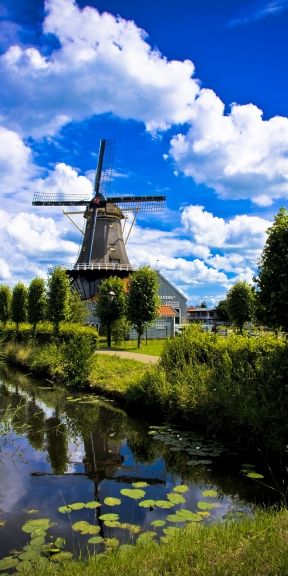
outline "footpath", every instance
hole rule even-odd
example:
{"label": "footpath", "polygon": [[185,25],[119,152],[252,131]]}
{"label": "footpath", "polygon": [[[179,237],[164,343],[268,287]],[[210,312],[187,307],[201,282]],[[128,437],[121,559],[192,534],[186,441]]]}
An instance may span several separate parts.
{"label": "footpath", "polygon": [[130,359],[149,364],[156,364],[159,360],[159,356],[142,354],[139,354],[135,352],[126,351],[102,349],[100,348],[101,349],[97,349],[97,354],[104,354],[112,356],[118,356],[118,357]]}

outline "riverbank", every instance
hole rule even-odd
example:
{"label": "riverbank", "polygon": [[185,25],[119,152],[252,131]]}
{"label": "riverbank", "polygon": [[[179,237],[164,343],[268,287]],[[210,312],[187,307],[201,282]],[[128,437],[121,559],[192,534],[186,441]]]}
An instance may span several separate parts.
{"label": "riverbank", "polygon": [[283,510],[279,512],[258,512],[254,519],[245,518],[237,522],[228,522],[207,527],[192,522],[187,529],[170,528],[160,545],[153,541],[153,533],[145,533],[134,546],[124,545],[105,554],[95,554],[86,562],[74,561],[58,566],[54,562],[37,565],[33,568],[29,568],[29,576],[164,576],[246,576],[284,576],[288,574],[288,512]]}
{"label": "riverbank", "polygon": [[287,385],[288,377],[288,353],[287,340],[270,334],[262,334],[257,338],[234,335],[223,338],[216,335],[204,333],[197,327],[190,327],[178,338],[166,340],[158,363],[150,366],[132,359],[120,358],[113,353],[105,355],[95,352],[90,356],[85,348],[86,342],[84,337],[83,354],[80,340],[73,339],[63,347],[54,343],[43,345],[8,341],[4,347],[4,356],[7,361],[23,367],[31,373],[46,377],[49,381],[63,383],[70,389],[76,390],[85,387],[121,401],[125,406],[152,418],[166,418],[211,435],[227,438],[237,447],[256,447],[264,453],[278,455],[285,452],[288,438],[288,423],[287,419],[288,405]]}

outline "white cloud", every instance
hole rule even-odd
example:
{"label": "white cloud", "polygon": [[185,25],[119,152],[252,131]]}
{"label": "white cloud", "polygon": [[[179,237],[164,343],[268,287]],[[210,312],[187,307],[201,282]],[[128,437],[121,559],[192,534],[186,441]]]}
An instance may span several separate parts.
{"label": "white cloud", "polygon": [[171,140],[170,154],[176,163],[177,169],[190,176],[198,183],[205,184],[214,189],[221,198],[247,198],[259,205],[266,206],[271,204],[276,198],[288,198],[288,158],[287,154],[288,140],[288,118],[277,116],[267,120],[262,120],[262,111],[253,104],[241,105],[233,104],[229,114],[225,114],[225,108],[223,103],[212,90],[202,89],[199,96],[191,107],[192,120],[187,134],[180,133]]}
{"label": "white cloud", "polygon": [[101,14],[94,8],[87,6],[81,11],[73,0],[46,0],[46,17],[44,23],[44,32],[57,36],[60,46],[50,56],[44,58],[36,48],[25,49],[19,46],[12,46],[0,59],[2,86],[1,91],[8,104],[2,112],[8,126],[36,136],[52,134],[70,120],[79,121],[97,114],[112,113],[124,119],[131,118],[145,123],[148,130],[165,129],[173,123],[186,122],[190,117],[190,106],[199,90],[198,82],[190,77],[195,73],[192,61],[169,61],[147,43],[145,33],[133,22],[105,13]]}
{"label": "white cloud", "polygon": [[[0,125],[0,191],[2,198],[19,192],[23,194],[23,192],[27,186],[30,179],[36,172],[36,167],[33,165],[31,149],[25,144],[17,133]],[[17,202],[19,202],[19,194],[17,197]]]}

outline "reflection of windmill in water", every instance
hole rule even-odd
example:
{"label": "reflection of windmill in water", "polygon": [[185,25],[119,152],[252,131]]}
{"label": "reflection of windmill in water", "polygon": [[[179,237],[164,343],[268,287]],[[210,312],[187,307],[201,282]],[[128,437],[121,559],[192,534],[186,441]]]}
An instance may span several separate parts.
{"label": "reflection of windmill in water", "polygon": [[[72,285],[78,292],[82,299],[89,299],[97,293],[99,283],[102,279],[110,276],[127,277],[133,269],[129,261],[126,251],[126,244],[138,211],[154,212],[163,209],[165,201],[165,196],[106,196],[108,191],[112,176],[113,148],[113,141],[102,139],[100,145],[98,163],[96,171],[94,189],[95,193],[91,200],[75,194],[70,196],[55,194],[47,194],[35,193],[32,204],[38,206],[68,206],[87,207],[83,213],[86,221],[82,244],[76,263],[72,266],[65,266],[69,275],[72,279]],[[125,219],[124,212],[131,212],[135,215],[130,228],[124,242],[121,220]],[[79,214],[79,212],[65,212],[70,219],[70,214]]]}

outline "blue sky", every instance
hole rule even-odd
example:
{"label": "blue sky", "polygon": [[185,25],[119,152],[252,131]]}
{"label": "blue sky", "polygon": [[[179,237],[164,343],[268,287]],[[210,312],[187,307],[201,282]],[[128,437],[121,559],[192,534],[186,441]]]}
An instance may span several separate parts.
{"label": "blue sky", "polygon": [[287,50],[288,0],[153,0],[16,0],[1,0],[0,5],[0,183],[2,199],[0,213],[0,281],[14,285],[19,279],[27,283],[37,275],[46,276],[48,266],[75,262],[81,237],[58,208],[34,208],[31,204],[34,191],[91,194],[100,138],[113,138],[115,142],[114,169],[111,194],[167,194],[167,209],[161,214],[139,215],[127,245],[128,258],[135,267],[146,264],[158,269],[184,293],[192,305],[204,300],[212,305],[225,296],[230,286],[238,280],[252,281],[266,237],[266,232],[280,206],[288,206],[288,97]]}

